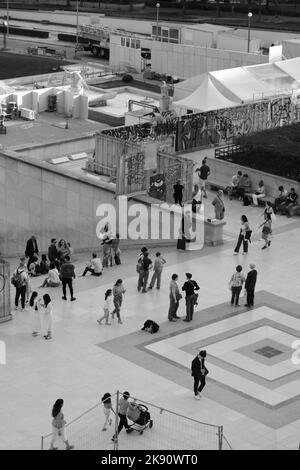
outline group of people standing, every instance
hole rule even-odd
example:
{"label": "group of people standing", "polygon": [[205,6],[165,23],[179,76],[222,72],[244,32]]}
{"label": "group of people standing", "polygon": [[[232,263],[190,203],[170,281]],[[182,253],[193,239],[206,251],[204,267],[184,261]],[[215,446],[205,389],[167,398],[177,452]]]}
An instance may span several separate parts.
{"label": "group of people standing", "polygon": [[126,291],[123,285],[123,279],[118,279],[114,285],[112,289],[107,289],[105,293],[103,308],[104,313],[102,317],[100,317],[97,321],[100,326],[105,319],[105,325],[112,325],[109,321],[110,314],[113,320],[116,315],[119,324],[123,324],[121,317],[121,308],[123,301],[123,297]]}

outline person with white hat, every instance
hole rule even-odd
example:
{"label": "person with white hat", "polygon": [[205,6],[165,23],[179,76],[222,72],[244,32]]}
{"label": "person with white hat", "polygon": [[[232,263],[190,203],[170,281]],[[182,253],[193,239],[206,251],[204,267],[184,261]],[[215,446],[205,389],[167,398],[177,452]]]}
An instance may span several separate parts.
{"label": "person with white hat", "polygon": [[246,302],[245,306],[249,308],[253,307],[254,305],[254,294],[257,277],[257,272],[255,264],[252,263],[248,266],[250,267],[250,271],[248,272],[247,277],[245,283],[245,289],[247,297],[246,298]]}

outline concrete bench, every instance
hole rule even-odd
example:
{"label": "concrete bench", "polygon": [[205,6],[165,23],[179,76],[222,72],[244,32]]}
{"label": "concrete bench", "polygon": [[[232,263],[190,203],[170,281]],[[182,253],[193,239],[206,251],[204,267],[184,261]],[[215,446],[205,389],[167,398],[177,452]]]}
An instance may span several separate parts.
{"label": "concrete bench", "polygon": [[61,156],[63,157],[59,157],[53,158],[48,160],[50,164],[51,163],[55,165],[69,162],[69,158],[65,156]]}
{"label": "concrete bench", "polygon": [[72,154],[69,156],[69,160],[75,161],[78,160],[87,158],[88,156],[86,152],[79,152],[81,153]]}
{"label": "concrete bench", "polygon": [[260,198],[258,199],[258,203],[259,205],[263,205],[267,202],[270,202],[273,207],[275,203],[275,198],[273,196],[269,196],[267,195],[262,198]]}

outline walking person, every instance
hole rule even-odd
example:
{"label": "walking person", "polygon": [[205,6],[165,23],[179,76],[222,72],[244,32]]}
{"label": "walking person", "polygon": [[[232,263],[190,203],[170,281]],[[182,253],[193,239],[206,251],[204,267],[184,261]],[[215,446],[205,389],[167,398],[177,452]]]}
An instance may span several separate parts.
{"label": "walking person", "polygon": [[176,320],[181,318],[177,315],[177,311],[179,306],[179,302],[182,298],[182,295],[180,294],[178,284],[177,285],[178,275],[176,274],[172,274],[169,289],[169,296],[170,302],[168,314],[168,320],[171,321],[178,321]]}
{"label": "walking person", "polygon": [[199,177],[200,187],[202,190],[204,199],[205,198],[207,198],[206,189],[206,182],[208,177],[210,173],[210,169],[206,162],[207,162],[207,159],[205,157],[202,162],[202,163],[201,167],[196,169],[195,172],[197,172]]}
{"label": "walking person", "polygon": [[154,286],[156,281],[157,285],[156,288],[160,290],[161,282],[161,276],[163,269],[164,265],[167,261],[162,257],[160,252],[156,252],[156,257],[154,263],[154,270],[150,284],[149,289],[152,289]]}
{"label": "walking person", "polygon": [[[133,430],[129,425],[127,419],[127,411],[129,406],[129,402],[128,400],[131,394],[127,391],[125,391],[119,401],[119,410],[118,408],[119,423],[117,432],[117,436],[123,428],[124,426],[125,428],[127,433],[129,433],[133,431]],[[115,441],[116,437],[115,434],[112,438],[112,441]]]}
{"label": "walking person", "polygon": [[173,185],[174,192],[173,196],[175,204],[180,204],[178,205],[182,206],[183,195],[184,187],[181,183],[181,179],[177,180],[177,181],[175,185]]}
{"label": "walking person", "polygon": [[252,232],[247,218],[246,215],[242,215],[241,218],[241,226],[237,244],[234,250],[234,255],[238,255],[241,246],[243,243],[243,254],[246,254],[248,251],[248,243],[251,242],[251,236]]}
{"label": "walking person", "polygon": [[209,372],[205,365],[206,351],[207,350],[203,350],[198,353],[198,354],[193,360],[191,366],[191,374],[194,379],[194,395],[195,399],[199,400],[202,396],[201,397],[201,393],[206,384],[206,376]]}
{"label": "walking person", "polygon": [[213,199],[212,204],[214,206],[215,214],[215,218],[218,220],[223,220],[225,212],[225,207],[223,199],[223,191],[218,189],[216,197]]}
{"label": "walking person", "polygon": [[41,300],[38,296],[38,292],[34,291],[31,295],[29,303],[30,307],[31,307],[33,320],[33,325],[32,336],[36,336],[40,334],[41,332]]}
{"label": "walking person", "polygon": [[262,236],[261,234],[262,241],[263,239],[265,243],[262,249],[265,249],[271,246],[271,241],[269,238],[272,232],[272,222],[271,218],[267,217],[264,221],[259,227],[259,228],[262,227]]}
{"label": "walking person", "polygon": [[71,450],[75,447],[69,444],[68,440],[66,436],[65,428],[66,422],[63,415],[62,410],[61,412],[64,403],[63,399],[57,399],[53,406],[52,413],[53,420],[52,421],[52,437],[50,445],[50,450],[57,450],[57,448],[53,446],[58,437],[62,439],[66,446],[66,450]]}
{"label": "walking person", "polygon": [[112,312],[112,319],[116,313],[118,319],[118,323],[121,324],[123,323],[121,319],[120,312],[123,300],[123,296],[126,291],[124,288],[122,279],[118,279],[115,284],[112,291],[113,295],[113,299],[114,309]]}
{"label": "walking person", "polygon": [[71,297],[70,301],[75,301],[76,299],[73,294],[73,278],[74,280],[76,276],[75,273],[75,269],[74,265],[70,262],[70,258],[69,255],[65,255],[65,260],[61,266],[60,275],[60,276],[62,283],[63,296],[62,297],[63,300],[67,300],[66,293],[66,286],[68,285],[70,292]]}
{"label": "walking person", "polygon": [[105,293],[105,298],[103,306],[104,315],[96,321],[100,324],[98,325],[101,325],[103,320],[105,320],[105,325],[111,325],[111,323],[109,323],[109,315],[113,310],[113,304],[112,289],[108,289]]}
{"label": "walking person", "polygon": [[15,309],[17,311],[20,297],[21,297],[21,310],[24,311],[25,309],[26,297],[30,296],[29,295],[29,278],[26,267],[26,259],[27,258],[23,257],[20,259],[20,263],[18,267],[14,272],[12,277],[11,282],[14,286],[16,290],[15,295]]}
{"label": "walking person", "polygon": [[186,281],[183,286],[181,290],[185,291],[186,296],[185,301],[186,299],[186,318],[182,320],[188,322],[193,319],[194,309],[194,308],[198,294],[195,294],[195,290],[199,290],[200,288],[197,283],[196,281],[192,280],[192,274],[190,273],[186,273]]}
{"label": "walking person", "polygon": [[45,294],[43,297],[43,302],[42,306],[44,307],[44,313],[43,324],[44,330],[46,334],[44,335],[44,339],[48,340],[52,339],[52,327],[53,323],[52,306],[51,298],[50,298],[49,294]]}
{"label": "walking person", "polygon": [[253,307],[254,305],[254,297],[255,287],[257,279],[257,272],[255,264],[251,263],[249,266],[250,270],[247,275],[245,283],[245,289],[247,297],[246,298],[246,302],[245,306],[249,308]]}
{"label": "walking person", "polygon": [[230,280],[229,285],[232,294],[231,299],[231,306],[235,305],[237,308],[239,305],[239,298],[242,288],[244,281],[245,283],[245,278],[243,274],[242,273],[242,267],[243,266],[239,265],[236,267],[236,271],[232,276]]}
{"label": "walking person", "polygon": [[28,240],[26,244],[25,255],[28,259],[27,268],[29,269],[30,264],[34,262],[34,257],[36,254],[37,256],[39,252],[36,238],[33,234],[29,240]]}
{"label": "walking person", "polygon": [[111,394],[109,393],[105,393],[101,399],[101,401],[103,405],[103,410],[105,418],[105,420],[103,424],[102,431],[106,431],[107,429],[107,425],[111,426],[112,422],[112,419],[110,418],[110,414],[112,410],[114,414],[114,411],[112,407],[111,396]]}
{"label": "walking person", "polygon": [[147,284],[149,276],[149,272],[152,267],[152,262],[150,258],[149,259],[149,254],[147,250],[145,253],[144,251],[143,257],[141,261],[141,263],[138,281],[138,286],[137,288],[139,292],[140,292],[142,288],[142,293],[146,293],[147,291]]}

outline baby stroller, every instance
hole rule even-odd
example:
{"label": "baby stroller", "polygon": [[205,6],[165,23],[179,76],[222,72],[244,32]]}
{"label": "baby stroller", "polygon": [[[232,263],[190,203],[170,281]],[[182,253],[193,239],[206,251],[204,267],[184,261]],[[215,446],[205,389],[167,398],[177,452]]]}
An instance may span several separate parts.
{"label": "baby stroller", "polygon": [[129,404],[127,414],[127,418],[134,423],[130,427],[130,429],[139,432],[139,434],[143,434],[143,431],[147,428],[153,428],[153,421],[146,405],[133,402]]}

